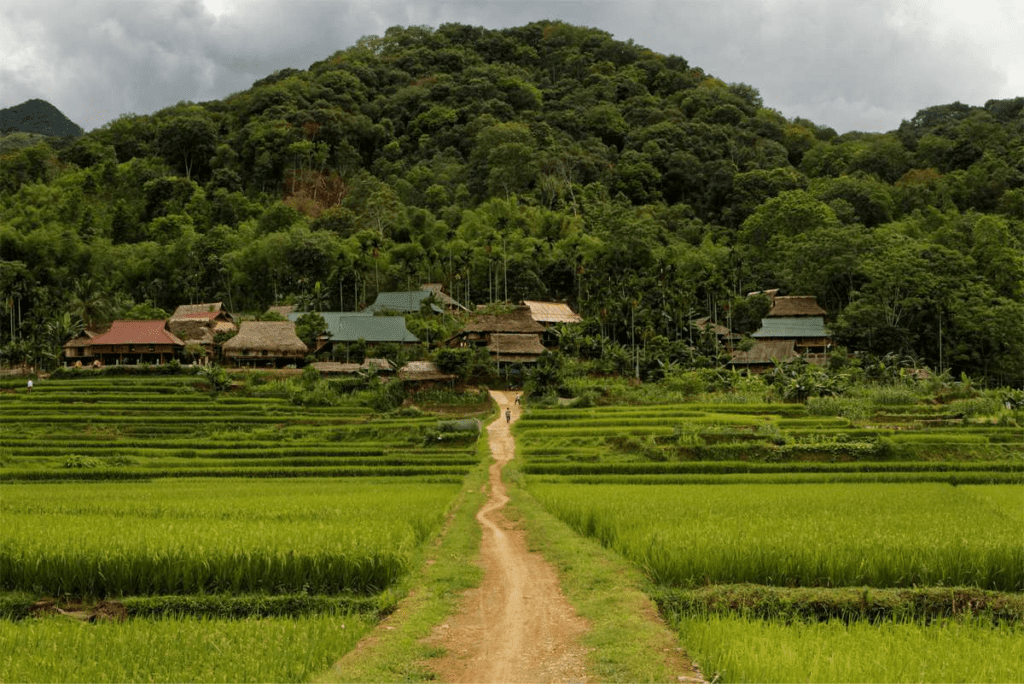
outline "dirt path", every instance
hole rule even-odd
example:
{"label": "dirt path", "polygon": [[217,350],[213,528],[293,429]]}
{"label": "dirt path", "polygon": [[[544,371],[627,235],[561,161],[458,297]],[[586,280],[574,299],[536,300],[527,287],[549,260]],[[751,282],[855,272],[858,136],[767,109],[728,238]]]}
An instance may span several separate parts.
{"label": "dirt path", "polygon": [[507,519],[502,510],[508,499],[501,477],[502,468],[514,455],[514,444],[505,414],[508,408],[512,423],[519,418],[520,410],[514,401],[516,393],[491,391],[503,414],[488,427],[488,438],[494,462],[489,471],[490,495],[487,503],[476,516],[483,529],[481,556],[484,578],[481,586],[466,593],[459,612],[436,630],[429,642],[446,648],[446,655],[429,663],[442,682],[586,682],[587,678],[584,663],[586,651],[581,642],[588,623],[577,615],[560,590],[556,571],[538,554],[529,552],[524,532]]}

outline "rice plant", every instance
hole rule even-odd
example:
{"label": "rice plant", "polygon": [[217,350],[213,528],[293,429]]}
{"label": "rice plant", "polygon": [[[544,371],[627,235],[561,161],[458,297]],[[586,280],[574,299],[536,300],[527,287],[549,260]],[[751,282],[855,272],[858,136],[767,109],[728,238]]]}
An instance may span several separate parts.
{"label": "rice plant", "polygon": [[178,618],[87,624],[65,619],[29,620],[17,623],[0,619],[0,671],[7,682],[289,682],[308,681],[354,647],[376,622],[374,618],[357,615],[321,615],[297,618],[270,618],[241,620]]}
{"label": "rice plant", "polygon": [[458,484],[403,483],[368,487],[345,481],[185,480],[160,482],[41,485],[5,485],[0,510],[5,523],[0,535],[0,586],[6,589],[89,596],[247,592],[374,593],[390,586],[407,571],[410,552],[439,529]]}
{"label": "rice plant", "polygon": [[714,614],[703,617],[684,617],[674,625],[689,654],[701,667],[706,678],[724,682],[891,682],[1024,682],[1024,625],[995,625],[984,620],[952,621],[929,624],[893,621],[875,624],[864,621],[793,622]]}
{"label": "rice plant", "polygon": [[675,587],[744,582],[783,586],[872,586],[876,587],[967,586],[1006,591],[1024,591],[1024,548],[1019,541],[1024,518],[1019,485],[953,486],[937,484],[821,484],[812,488],[802,485],[725,485],[710,488],[697,485],[566,485],[533,483],[530,491],[548,510],[582,534],[593,537],[642,567],[654,582]]}

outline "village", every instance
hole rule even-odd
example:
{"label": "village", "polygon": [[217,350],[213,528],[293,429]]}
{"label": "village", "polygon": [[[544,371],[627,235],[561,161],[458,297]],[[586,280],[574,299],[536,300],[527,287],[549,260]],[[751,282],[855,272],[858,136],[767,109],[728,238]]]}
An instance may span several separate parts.
{"label": "village", "polygon": [[[432,348],[485,349],[497,368],[514,364],[529,368],[546,352],[559,349],[556,326],[581,324],[582,319],[567,303],[526,300],[501,312],[471,311],[443,291],[440,284],[424,284],[419,290],[379,293],[372,304],[357,312],[317,311],[324,328],[309,345],[298,335],[295,322],[308,313],[290,305],[270,307],[261,321],[234,315],[218,302],[179,305],[168,319],[113,321],[106,331],[84,330],[63,345],[63,365],[67,368],[100,368],[113,365],[167,364],[174,361],[205,365],[219,361],[230,367],[272,369],[313,367],[323,375],[351,375],[372,369],[378,375],[412,381],[453,380],[431,360],[412,360],[397,368],[390,359],[371,354],[382,345],[398,345],[409,350]],[[778,363],[800,358],[814,365],[824,365],[833,343],[825,324],[825,313],[812,296],[779,296],[777,289],[767,293],[773,305],[746,345],[741,344],[744,337],[708,317],[693,320],[693,325],[713,337],[728,356],[728,367],[755,373],[761,372]],[[424,314],[457,317],[465,323],[455,334],[443,340],[421,340],[406,327],[406,315]],[[354,344],[363,358],[352,360]]]}

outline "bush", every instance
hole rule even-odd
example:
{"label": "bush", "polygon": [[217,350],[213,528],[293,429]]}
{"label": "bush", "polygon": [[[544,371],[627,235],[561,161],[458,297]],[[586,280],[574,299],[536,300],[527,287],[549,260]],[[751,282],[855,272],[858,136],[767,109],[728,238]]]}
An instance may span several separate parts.
{"label": "bush", "polygon": [[406,396],[404,384],[401,380],[393,379],[391,381],[382,384],[368,392],[368,396],[364,401],[365,405],[380,413],[384,413],[400,407]]}

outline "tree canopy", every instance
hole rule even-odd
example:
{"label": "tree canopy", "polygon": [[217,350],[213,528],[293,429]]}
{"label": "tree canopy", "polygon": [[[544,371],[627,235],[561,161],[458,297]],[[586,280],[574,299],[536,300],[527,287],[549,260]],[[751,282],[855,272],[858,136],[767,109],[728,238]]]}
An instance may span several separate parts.
{"label": "tree canopy", "polygon": [[150,116],[125,115],[69,145],[41,143],[4,153],[0,167],[0,275],[6,319],[0,327],[0,350],[8,361],[26,360],[50,341],[47,324],[68,312],[88,326],[98,326],[142,303],[170,311],[182,303],[222,300],[234,311],[258,312],[282,302],[314,303],[316,310],[359,308],[382,292],[437,281],[466,306],[521,299],[567,299],[592,325],[595,333],[620,343],[691,340],[690,320],[706,315],[725,322],[745,293],[773,288],[816,297],[827,309],[840,343],[854,349],[913,354],[929,364],[1019,385],[1024,377],[1024,98],[929,107],[887,134],[838,133],[765,107],[754,86],[722,82],[678,56],[662,55],[596,29],[543,21],[500,31],[462,25],[391,28],[302,69],[281,70],[220,101],[176,104]]}

